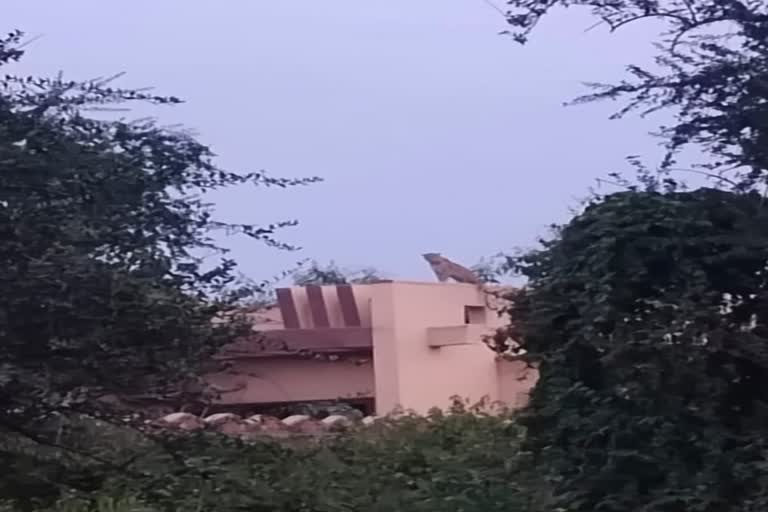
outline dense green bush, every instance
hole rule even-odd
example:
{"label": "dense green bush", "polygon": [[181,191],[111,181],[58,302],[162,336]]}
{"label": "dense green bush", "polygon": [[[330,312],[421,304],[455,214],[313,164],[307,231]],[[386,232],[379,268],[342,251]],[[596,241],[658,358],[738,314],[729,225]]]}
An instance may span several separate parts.
{"label": "dense green bush", "polygon": [[169,436],[135,449],[132,462],[119,471],[111,471],[102,488],[92,493],[75,493],[46,510],[63,512],[206,511],[371,511],[459,511],[472,512],[523,510],[526,497],[521,491],[525,472],[520,471],[524,459],[519,452],[520,428],[506,415],[477,414],[459,409],[452,414],[434,413],[426,417],[412,416],[386,420],[372,427],[334,436],[246,442],[213,433]]}
{"label": "dense green bush", "polygon": [[529,287],[517,297],[512,313],[516,321],[510,333],[527,351],[526,356],[539,364],[540,378],[528,410],[519,419],[527,429],[524,447],[532,452],[537,468],[552,486],[553,498],[541,504],[571,511],[762,511],[768,507],[768,281],[768,209],[761,194],[702,189],[689,192],[621,192],[597,200],[562,229],[540,250],[527,255],[516,263],[530,279]]}
{"label": "dense green bush", "polygon": [[[762,0],[506,0],[509,34],[524,44],[542,20],[557,9],[584,10],[598,18],[592,28],[614,32],[635,25],[661,29],[654,38],[654,66],[629,61],[626,78],[614,84],[594,83],[575,103],[603,100],[621,100],[614,120],[630,113],[667,112],[659,132],[667,153],[656,170],[645,165],[641,155],[628,158],[640,172],[640,184],[630,183],[614,172],[612,185],[628,185],[627,191],[598,198],[537,250],[512,263],[529,279],[529,288],[515,299],[509,336],[521,342],[528,358],[539,363],[540,377],[529,408],[520,420],[528,430],[524,446],[532,451],[536,467],[551,485],[552,494],[535,508],[574,511],[764,511],[768,504],[768,299],[765,274],[768,262],[768,220],[765,195],[768,173],[766,88],[768,69],[768,3]],[[680,180],[692,175],[706,176],[717,186],[681,193]],[[698,164],[680,164],[698,156]]]}

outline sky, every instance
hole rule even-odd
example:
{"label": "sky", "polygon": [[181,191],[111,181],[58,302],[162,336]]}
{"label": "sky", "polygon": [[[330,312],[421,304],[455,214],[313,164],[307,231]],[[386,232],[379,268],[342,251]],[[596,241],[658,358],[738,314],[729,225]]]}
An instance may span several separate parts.
{"label": "sky", "polygon": [[280,239],[303,247],[298,253],[278,251],[241,237],[222,240],[247,276],[258,280],[270,278],[304,258],[335,262],[351,271],[372,266],[391,279],[434,280],[421,253],[437,252],[468,266],[498,252],[533,247],[551,224],[566,221],[598,177],[626,168],[624,157],[634,154],[660,157],[659,141],[648,135],[664,118],[608,120],[618,102],[564,107],[563,103],[588,90],[581,83],[619,81],[628,63],[650,64],[653,53],[651,42],[658,27],[642,23],[610,36],[604,27],[587,30],[596,21],[576,8],[547,17],[528,45],[522,46],[497,33],[506,28],[499,14],[483,0],[264,0],[209,2],[135,0],[121,3],[92,0],[3,0],[3,31],[19,28],[36,39],[15,72],[48,75],[63,71],[66,78],[87,79],[126,71],[118,86],[155,88],[155,93],[180,96],[185,104],[151,111],[165,124],[183,123],[216,152],[219,164],[233,171],[267,170],[271,175],[289,177],[320,176],[326,181],[301,189],[282,190],[245,187],[223,191],[212,197],[222,221],[262,224],[296,218],[300,226],[282,231]]}

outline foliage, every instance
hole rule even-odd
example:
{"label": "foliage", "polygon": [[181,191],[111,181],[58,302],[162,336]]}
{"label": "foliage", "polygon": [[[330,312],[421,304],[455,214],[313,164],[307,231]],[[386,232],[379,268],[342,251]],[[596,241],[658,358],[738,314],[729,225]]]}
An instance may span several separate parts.
{"label": "foliage", "polygon": [[[177,390],[180,383],[197,372],[212,352],[248,326],[232,310],[254,287],[237,278],[235,264],[213,238],[217,233],[241,234],[280,249],[293,249],[273,238],[277,229],[295,224],[292,220],[260,227],[247,224],[230,224],[217,219],[203,195],[208,191],[239,185],[286,187],[307,184],[317,179],[276,179],[261,173],[235,173],[217,167],[212,151],[187,133],[164,128],[152,120],[129,121],[91,112],[137,102],[171,106],[181,100],[111,87],[109,78],[78,82],[55,78],[20,77],[6,74],[0,81],[0,286],[0,460],[6,470],[0,480],[4,496],[55,493],[59,483],[86,488],[98,484],[98,472],[53,457],[43,465],[34,450],[18,453],[19,443],[32,442],[39,446],[60,445],[60,432],[48,428],[54,413],[77,410],[94,412],[100,398],[139,394],[157,395]],[[21,59],[21,33],[15,32],[0,40],[0,68]],[[203,253],[218,255],[219,261],[202,258]]]}
{"label": "foliage", "polygon": [[768,210],[761,195],[704,188],[689,192],[620,192],[595,201],[540,248],[513,262],[530,283],[517,297],[510,313],[515,322],[506,334],[520,342],[529,360],[539,365],[540,377],[529,408],[520,419],[528,434],[524,446],[534,454],[536,467],[552,486],[552,495],[538,503],[538,507],[574,511],[763,510],[768,504],[766,427],[768,420],[768,291],[766,277],[768,246]]}
{"label": "foliage", "polygon": [[[357,510],[376,512],[415,511],[477,512],[518,510],[523,508],[525,496],[519,491],[525,459],[518,456],[519,428],[505,415],[476,414],[458,405],[453,414],[433,413],[425,417],[412,415],[384,420],[376,426],[335,436],[245,442],[212,433],[197,435],[170,435],[160,444],[149,446],[121,472],[113,472],[102,487],[90,493],[72,493],[48,511],[95,512],[134,512],[133,506],[152,512],[192,510],[225,512],[242,510],[335,512]],[[103,508],[121,501],[124,508]]]}
{"label": "foliage", "polygon": [[[768,73],[768,4],[762,0],[507,0],[506,20],[515,39],[524,44],[541,19],[556,7],[587,7],[611,31],[645,20],[656,20],[666,27],[656,46],[656,71],[629,64],[629,78],[617,84],[590,84],[594,92],[576,99],[576,103],[608,99],[626,101],[614,118],[638,111],[643,115],[665,109],[675,115],[674,125],[660,129],[669,150],[659,170],[651,171],[639,164],[640,156],[628,158],[640,171],[640,186],[632,184],[623,192],[596,198],[536,251],[509,260],[512,267],[529,279],[529,286],[518,294],[509,312],[515,323],[495,339],[501,351],[511,338],[520,343],[527,359],[539,366],[540,378],[522,422],[528,428],[525,446],[532,451],[536,467],[552,486],[551,495],[541,494],[535,508],[582,511],[761,510],[767,505],[765,435],[768,369],[766,346],[766,214],[763,190],[768,182],[766,87]],[[671,172],[693,172],[713,178],[717,187],[683,192]],[[689,169],[676,168],[680,151],[691,144],[704,151],[706,161]]]}
{"label": "foliage", "polygon": [[680,149],[691,143],[704,147],[712,158],[688,171],[713,176],[721,184],[728,184],[739,189],[747,189],[765,183],[768,166],[768,108],[764,100],[768,92],[768,4],[763,0],[507,0],[509,7],[506,17],[516,41],[525,42],[540,20],[555,7],[586,7],[613,31],[629,24],[654,19],[666,24],[665,32],[657,45],[656,63],[661,71],[648,70],[635,64],[628,65],[630,78],[617,84],[592,84],[595,92],[580,98],[576,102],[624,98],[628,101],[615,117],[639,110],[644,114],[668,108],[677,115],[675,125],[661,129],[668,142],[669,154],[661,170],[664,174],[679,170],[675,166],[675,156]]}
{"label": "foliage", "polygon": [[478,277],[480,281],[484,283],[499,284],[501,278],[507,274],[506,257],[503,253],[500,253],[488,258],[483,258],[476,264],[471,267],[471,269]]}
{"label": "foliage", "polygon": [[356,284],[375,283],[382,279],[377,269],[367,268],[354,272],[349,271],[339,268],[333,261],[324,266],[313,260],[305,269],[297,271],[294,276],[294,284],[298,286],[317,285],[350,284]]}

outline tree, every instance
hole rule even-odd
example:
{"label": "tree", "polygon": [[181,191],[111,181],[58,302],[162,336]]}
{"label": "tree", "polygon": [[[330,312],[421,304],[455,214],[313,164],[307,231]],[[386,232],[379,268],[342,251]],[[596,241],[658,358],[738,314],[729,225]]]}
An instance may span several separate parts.
{"label": "tree", "polygon": [[[175,450],[186,455],[185,459],[175,459],[156,453],[142,460],[140,476],[116,475],[95,493],[70,495],[53,507],[35,512],[152,512],[186,510],[214,510],[218,512],[254,511],[259,512],[337,511],[360,510],[382,512],[408,511],[419,512],[487,512],[523,510],[524,496],[509,478],[519,481],[521,464],[509,462],[518,454],[519,428],[504,415],[475,414],[470,405],[453,407],[450,415],[434,411],[427,416],[406,415],[399,418],[384,418],[362,431],[316,439],[298,438],[277,440],[268,436],[256,442],[247,442],[211,433],[201,436],[180,435],[173,440]],[[5,508],[0,495],[0,509],[4,512],[19,509]]]}
{"label": "tree", "polygon": [[313,260],[305,269],[297,271],[294,277],[294,284],[298,286],[317,285],[350,284],[362,284],[379,282],[382,279],[376,269],[366,268],[356,272],[340,269],[333,261],[324,266]]}
{"label": "tree", "polygon": [[[615,0],[510,0],[507,16],[514,38],[523,44],[542,17],[555,7],[586,6],[612,30],[653,17],[667,23],[656,60],[663,72],[654,72],[629,64],[630,78],[618,84],[594,84],[594,92],[576,100],[624,99],[626,103],[615,117],[639,110],[644,114],[667,108],[676,114],[676,124],[662,129],[669,152],[658,173],[643,171],[638,184],[623,192],[592,198],[585,210],[555,232],[539,249],[509,262],[530,281],[509,310],[513,324],[496,338],[502,351],[509,338],[519,342],[526,358],[539,366],[540,378],[522,422],[527,428],[526,444],[552,489],[539,506],[578,511],[759,510],[768,504],[764,483],[768,369],[765,267],[768,244],[764,187],[768,181],[768,161],[765,150],[768,7],[764,1],[712,0]],[[715,187],[682,192],[673,176],[678,152],[691,143],[704,149],[708,161],[691,169],[715,179]]]}
{"label": "tree", "polygon": [[691,171],[714,177],[719,185],[726,184],[740,190],[765,185],[768,166],[768,106],[764,100],[768,93],[768,4],[760,0],[508,0],[509,8],[505,15],[513,36],[520,43],[526,42],[539,21],[556,7],[588,7],[601,23],[614,32],[629,24],[655,19],[666,23],[666,29],[657,46],[656,62],[663,72],[654,72],[634,64],[628,64],[629,78],[617,84],[591,84],[595,92],[578,98],[577,102],[626,98],[626,104],[614,117],[618,118],[630,112],[639,111],[645,114],[669,108],[676,114],[676,123],[661,130],[667,141],[668,155],[660,171],[664,174],[677,170],[675,158],[680,149],[690,144],[702,146],[711,158]]}
{"label": "tree", "polygon": [[[237,278],[235,264],[213,238],[216,232],[238,233],[280,249],[293,249],[272,237],[279,228],[295,224],[294,220],[261,227],[248,224],[231,224],[218,220],[203,195],[208,191],[239,185],[287,187],[312,183],[318,178],[294,179],[272,178],[261,172],[240,174],[219,168],[210,149],[187,133],[161,127],[154,121],[103,120],[89,112],[135,102],[172,106],[181,100],[111,87],[110,80],[67,81],[62,78],[5,76],[0,83],[0,368],[0,437],[10,441],[12,435],[49,445],[62,438],[34,423],[64,411],[93,412],[99,408],[99,397],[167,393],[195,374],[215,350],[248,327],[236,313],[239,302],[253,287]],[[0,41],[0,67],[21,58],[21,32],[13,32]],[[0,449],[0,455],[9,476],[29,461],[5,443]],[[29,477],[28,487],[50,483],[56,470],[37,480]],[[210,265],[200,257],[202,251],[218,253],[220,262]],[[79,477],[69,469],[56,475],[74,485]],[[10,485],[3,490],[23,494],[24,489]]]}
{"label": "tree", "polygon": [[758,192],[741,193],[705,188],[689,192],[620,192],[594,202],[560,230],[557,236],[515,262],[519,271],[529,278],[529,284],[516,298],[510,313],[514,322],[506,334],[520,343],[528,360],[537,364],[541,376],[521,421],[528,431],[524,449],[536,455],[535,471],[547,479],[553,494],[540,507],[573,511],[762,510],[768,503],[765,481],[766,427],[768,416],[768,289],[765,272],[768,249],[768,213]]}

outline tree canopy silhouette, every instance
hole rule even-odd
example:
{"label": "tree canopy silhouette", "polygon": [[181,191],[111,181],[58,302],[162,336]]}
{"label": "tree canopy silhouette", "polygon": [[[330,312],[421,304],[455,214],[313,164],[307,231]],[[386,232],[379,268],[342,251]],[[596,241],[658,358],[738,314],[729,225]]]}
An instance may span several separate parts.
{"label": "tree canopy silhouette", "polygon": [[[294,220],[261,225],[227,223],[216,218],[213,206],[205,201],[205,192],[233,186],[284,187],[313,183],[317,178],[295,179],[273,178],[262,172],[235,173],[216,166],[213,151],[186,132],[163,127],[153,120],[122,120],[96,111],[142,102],[157,105],[179,104],[180,99],[113,87],[111,79],[73,80],[5,75],[0,81],[0,324],[0,438],[9,442],[11,434],[42,444],[62,439],[41,427],[39,422],[66,411],[93,412],[104,396],[167,393],[198,371],[209,355],[248,326],[235,313],[240,300],[254,290],[252,285],[237,278],[236,266],[216,240],[217,233],[237,233],[279,249],[293,249],[274,237],[278,229],[296,224]],[[4,68],[23,57],[21,32],[13,32],[0,40],[0,67]],[[0,456],[9,479],[27,459],[5,443],[0,443]],[[53,472],[37,481],[24,471],[29,487],[42,483],[54,474],[76,478],[75,472]],[[14,481],[2,490],[22,493],[25,487]],[[204,260],[203,253],[218,255]]]}

